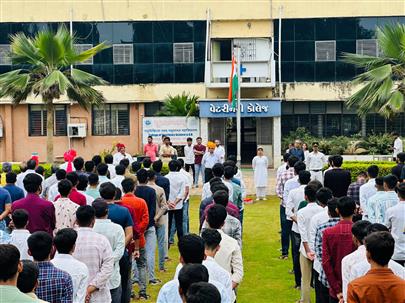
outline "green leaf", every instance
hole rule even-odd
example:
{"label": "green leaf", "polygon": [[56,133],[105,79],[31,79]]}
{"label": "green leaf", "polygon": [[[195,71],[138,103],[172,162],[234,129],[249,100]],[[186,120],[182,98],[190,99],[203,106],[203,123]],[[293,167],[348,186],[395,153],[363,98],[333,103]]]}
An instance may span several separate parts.
{"label": "green leaf", "polygon": [[401,92],[397,91],[392,94],[390,100],[389,98],[388,102],[392,108],[396,111],[398,111],[402,109],[403,108],[404,100],[404,96]]}
{"label": "green leaf", "polygon": [[103,50],[110,48],[111,46],[108,45],[104,42],[101,43],[89,49],[77,54],[73,57],[70,59],[75,63],[80,63],[85,61],[95,56],[95,55]]}
{"label": "green leaf", "polygon": [[79,83],[93,86],[94,85],[106,85],[109,83],[108,82],[99,77],[86,72],[78,69],[72,68],[71,71],[71,76],[73,80],[74,81]]}
{"label": "green leaf", "polygon": [[59,92],[63,94],[66,90],[68,88],[72,86],[72,85],[69,80],[62,72],[58,70],[54,70],[47,77],[46,76],[42,82],[42,90],[48,90],[53,86],[59,87],[58,88]]}
{"label": "green leaf", "polygon": [[39,52],[40,55],[47,64],[50,68],[59,67],[61,58],[63,58],[64,52],[62,43],[58,40],[53,32],[49,30],[45,30],[38,33],[36,37],[34,43]]}

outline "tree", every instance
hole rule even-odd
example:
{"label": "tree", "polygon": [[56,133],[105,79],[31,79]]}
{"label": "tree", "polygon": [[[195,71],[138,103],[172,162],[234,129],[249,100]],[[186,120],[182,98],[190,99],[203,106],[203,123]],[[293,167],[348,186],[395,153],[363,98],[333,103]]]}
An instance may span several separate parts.
{"label": "tree", "polygon": [[156,114],[159,116],[182,116],[193,117],[199,115],[198,102],[199,97],[192,95],[187,94],[183,91],[182,95],[178,95],[174,96],[169,95],[164,102],[163,108]]}
{"label": "tree", "polygon": [[56,33],[49,29],[39,32],[32,38],[21,33],[11,36],[11,46],[10,57],[13,65],[20,68],[0,75],[0,97],[10,97],[14,104],[18,104],[24,101],[30,96],[40,96],[46,107],[47,117],[47,161],[52,163],[54,158],[53,153],[54,109],[53,101],[62,95],[66,95],[70,100],[74,101],[87,110],[92,105],[100,105],[106,100],[101,93],[90,86],[107,84],[107,82],[96,76],[70,66],[86,61],[99,52],[109,47],[104,43],[99,44],[90,49],[79,53],[74,46],[75,38],[71,36],[65,26],[60,26]]}
{"label": "tree", "polygon": [[399,24],[391,24],[377,30],[377,38],[379,49],[379,57],[356,54],[345,53],[343,57],[345,62],[355,65],[358,68],[364,70],[351,83],[362,87],[346,101],[349,107],[354,106],[358,108],[358,114],[363,117],[370,112],[376,112],[387,118],[391,117],[404,109],[405,91],[405,25]]}

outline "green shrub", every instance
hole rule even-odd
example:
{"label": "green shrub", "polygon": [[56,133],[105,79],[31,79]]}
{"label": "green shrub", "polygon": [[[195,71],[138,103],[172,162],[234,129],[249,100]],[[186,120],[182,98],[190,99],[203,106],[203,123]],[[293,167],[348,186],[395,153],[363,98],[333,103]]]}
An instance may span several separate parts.
{"label": "green shrub", "polygon": [[356,144],[356,148],[363,148],[367,150],[369,154],[374,154],[383,155],[392,153],[391,149],[393,142],[393,138],[390,134],[386,134],[378,135],[373,134],[371,135],[366,136],[368,137],[363,138]]}
{"label": "green shrub", "polygon": [[394,162],[384,161],[344,161],[342,167],[342,168],[347,170],[350,171],[351,175],[352,181],[356,180],[357,176],[360,172],[364,171],[366,172],[368,167],[371,165],[377,165],[379,168],[379,176],[384,176],[390,174],[391,174],[391,169],[396,165]]}
{"label": "green shrub", "polygon": [[[52,164],[46,163],[40,163],[39,165],[43,167],[44,167],[45,171],[45,176],[46,178],[50,176],[51,176],[52,172]],[[12,171],[18,174],[21,172],[21,169],[19,164],[12,164]],[[0,164],[0,171],[2,171],[2,164]]]}

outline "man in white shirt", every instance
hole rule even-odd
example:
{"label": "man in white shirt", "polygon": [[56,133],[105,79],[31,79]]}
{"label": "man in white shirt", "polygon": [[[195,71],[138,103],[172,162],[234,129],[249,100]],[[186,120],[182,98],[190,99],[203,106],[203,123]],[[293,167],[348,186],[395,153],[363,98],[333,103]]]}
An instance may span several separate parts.
{"label": "man in white shirt", "polygon": [[[17,175],[16,185],[24,191],[24,195],[28,194],[27,193],[24,187],[23,181],[26,175],[33,173],[38,175],[41,176],[42,180],[44,181],[44,180],[43,176],[35,172],[36,166],[37,168],[37,163],[35,160],[31,159],[27,161],[26,166],[26,171],[21,173]],[[42,182],[42,186],[41,186],[43,189],[43,183],[45,182]]]}
{"label": "man in white shirt", "polygon": [[185,170],[186,172],[190,172],[190,168],[191,168],[193,177],[193,183],[195,179],[195,169],[194,165],[195,159],[194,148],[192,144],[193,143],[193,139],[191,138],[187,138],[187,143],[184,147],[184,156],[185,156],[184,160],[185,166]]}
{"label": "man in white shirt", "polygon": [[83,303],[86,298],[86,293],[88,285],[88,278],[89,272],[87,266],[83,263],[74,258],[72,255],[74,251],[77,237],[77,233],[74,229],[66,228],[58,231],[54,239],[54,244],[58,252],[55,256],[51,263],[56,267],[66,272],[71,276],[73,284],[73,303]]}
{"label": "man in white shirt", "polygon": [[[224,172],[224,167],[222,164],[218,163],[212,167],[212,177],[210,181],[215,178],[220,180],[227,186],[230,199],[233,195],[233,187],[231,183],[230,182],[226,182],[223,178]],[[213,194],[211,191],[210,186],[210,182],[206,182],[203,186],[202,191],[201,200],[203,200],[209,197]]]}
{"label": "man in white shirt", "polygon": [[99,181],[98,188],[100,188],[100,187],[103,183],[110,182],[110,180],[107,175],[108,173],[108,166],[104,163],[100,163],[97,167],[96,169],[99,176]]}
{"label": "man in white shirt", "polygon": [[347,290],[349,282],[353,280],[350,276],[351,271],[353,266],[365,260],[367,260],[366,255],[366,249],[364,245],[364,240],[367,234],[368,227],[372,224],[368,221],[364,220],[361,220],[354,223],[351,228],[353,237],[353,241],[357,248],[357,250],[346,256],[342,260],[341,267],[342,265],[342,291],[345,302],[347,302]]}
{"label": "man in white shirt", "polygon": [[192,187],[193,183],[193,178],[191,174],[184,169],[184,160],[182,159],[178,159],[179,167],[179,171],[184,179],[186,184],[185,191],[185,197],[183,203],[183,234],[188,234],[189,232],[189,205],[190,191]]}
{"label": "man in white shirt", "polygon": [[363,218],[366,219],[367,217],[367,207],[368,199],[372,196],[378,191],[375,187],[375,178],[378,176],[379,170],[378,166],[374,165],[370,165],[367,170],[368,182],[361,186],[359,190],[359,193],[360,207],[363,212]]}
{"label": "man in white shirt", "polygon": [[405,183],[402,183],[397,186],[397,190],[399,201],[396,205],[392,207],[387,209],[385,216],[385,224],[390,230],[393,237],[395,241],[395,246],[394,253],[392,259],[399,263],[403,266],[405,266],[405,234],[404,230],[405,224]]}
{"label": "man in white shirt", "polygon": [[130,164],[134,161],[133,160],[132,156],[128,153],[126,153],[126,148],[125,144],[121,143],[117,143],[116,145],[117,151],[118,152],[114,154],[113,159],[113,165],[118,165],[122,159],[128,159]]}
{"label": "man in white shirt", "polygon": [[58,182],[56,176],[56,172],[58,169],[58,167],[54,165],[53,164],[51,169],[52,171],[52,175],[45,179],[43,185],[44,186],[42,192],[42,198],[46,199],[49,191],[50,187]]}
{"label": "man in white shirt", "polygon": [[115,168],[115,177],[110,180],[111,184],[112,183],[118,188],[122,191],[122,187],[121,183],[125,178],[125,173],[126,171],[125,166],[121,165],[117,165]]}
{"label": "man in white shirt", "polygon": [[54,232],[55,234],[59,230],[63,228],[73,228],[75,224],[76,218],[76,212],[79,207],[79,205],[71,201],[68,197],[69,196],[73,186],[69,180],[61,180],[58,184],[58,189],[60,196],[54,203],[55,211],[56,222],[56,226]]}
{"label": "man in white shirt", "polygon": [[94,197],[91,196],[85,193],[88,187],[89,182],[88,178],[89,179],[87,175],[83,173],[83,174],[78,175],[78,183],[76,186],[77,191],[83,195],[86,199],[86,205],[92,205],[93,200],[94,202]]}
{"label": "man in white shirt", "polygon": [[385,220],[386,210],[391,207],[396,205],[399,201],[398,195],[395,191],[398,181],[397,177],[391,174],[382,178],[383,182],[382,191],[378,185],[380,177],[376,177],[376,186],[378,190],[377,193],[369,198],[367,204],[367,208],[368,220],[372,223],[379,223],[384,224]]}
{"label": "man in white shirt", "polygon": [[305,160],[307,167],[311,174],[311,179],[313,180],[317,180],[323,183],[323,171],[322,173],[323,168],[327,162],[327,158],[326,157],[323,153],[319,151],[319,143],[317,142],[312,143],[313,150],[306,158],[305,156]]}
{"label": "man in white shirt", "polygon": [[323,212],[323,208],[316,203],[316,188],[312,186],[308,185],[304,188],[305,199],[308,203],[307,206],[301,209],[297,212],[297,222],[298,228],[301,238],[301,242],[299,250],[300,252],[300,266],[302,275],[301,292],[301,302],[308,303],[310,302],[310,294],[312,271],[312,266],[315,255],[314,251],[310,249],[309,241],[310,235],[310,226],[311,218],[318,213]]}
{"label": "man in white shirt", "polygon": [[107,154],[106,156],[105,154],[104,161],[106,165],[107,163],[109,174],[109,178],[112,179],[116,176],[116,174],[115,167],[113,163],[114,163],[114,159],[112,155],[111,154]]}
{"label": "man in white shirt", "polygon": [[93,230],[98,233],[105,236],[109,241],[111,246],[114,260],[114,267],[113,272],[108,283],[112,299],[112,303],[120,303],[122,291],[121,286],[121,279],[119,262],[124,253],[125,247],[125,236],[124,231],[121,226],[112,222],[108,217],[108,204],[104,200],[100,198],[95,200],[92,205],[95,210],[96,221],[94,225]]}
{"label": "man in white shirt", "polygon": [[11,238],[9,244],[16,246],[20,253],[20,260],[28,259],[29,260],[33,260],[31,256],[28,253],[28,247],[27,240],[31,234],[26,228],[28,221],[29,216],[27,211],[24,209],[16,209],[12,214],[12,218],[14,225],[15,229],[13,229],[10,236]]}
{"label": "man in white shirt", "polygon": [[212,174],[212,170],[213,166],[217,163],[220,163],[220,160],[215,152],[215,143],[211,142],[208,142],[207,146],[209,151],[205,153],[202,159],[201,165],[204,167],[204,183],[209,182],[209,180],[213,177]]}
{"label": "man in white shirt", "polygon": [[396,161],[397,155],[402,152],[403,152],[403,143],[401,138],[399,134],[395,132],[391,135],[393,135],[395,139],[394,141],[393,150],[393,161]]}
{"label": "man in white shirt", "polygon": [[221,144],[220,140],[216,139],[215,142],[216,147],[215,148],[214,152],[217,156],[219,160],[220,163],[224,163],[225,159],[225,150],[223,146]]}
{"label": "man in white shirt", "polygon": [[58,169],[55,174],[57,181],[57,182],[50,187],[47,194],[47,200],[53,202],[54,202],[56,197],[59,195],[58,186],[58,182],[60,182],[62,180],[66,179],[66,170],[62,169]]}
{"label": "man in white shirt", "polygon": [[283,158],[283,164],[282,164],[277,168],[276,175],[276,179],[278,179],[281,174],[285,171],[287,170],[288,163],[288,159],[290,156],[290,154],[288,153],[284,153]]}

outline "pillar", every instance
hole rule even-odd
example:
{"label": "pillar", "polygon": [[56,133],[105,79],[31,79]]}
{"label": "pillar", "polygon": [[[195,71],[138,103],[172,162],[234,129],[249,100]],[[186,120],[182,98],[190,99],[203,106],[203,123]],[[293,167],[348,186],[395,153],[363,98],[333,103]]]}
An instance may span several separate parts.
{"label": "pillar", "polygon": [[200,135],[204,141],[208,140],[209,136],[208,127],[208,118],[200,118]]}
{"label": "pillar", "polygon": [[281,155],[282,157],[281,150],[281,117],[279,116],[277,117],[273,117],[273,155],[274,159],[273,164],[274,162],[274,167],[278,167],[281,163]]}

